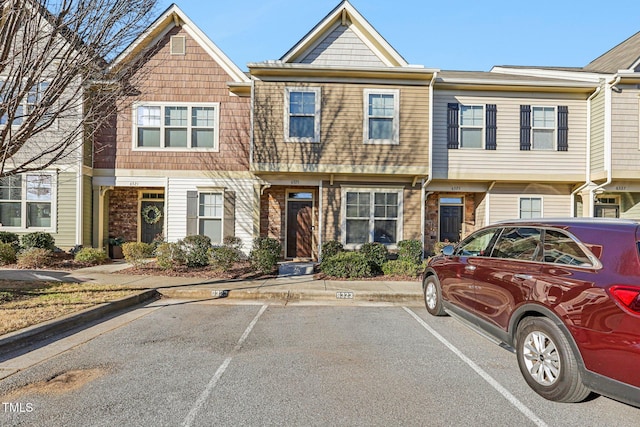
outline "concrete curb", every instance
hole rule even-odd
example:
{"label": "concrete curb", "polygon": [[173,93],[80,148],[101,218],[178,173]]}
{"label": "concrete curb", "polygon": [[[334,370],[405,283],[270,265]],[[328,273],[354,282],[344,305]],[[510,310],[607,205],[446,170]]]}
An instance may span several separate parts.
{"label": "concrete curb", "polygon": [[18,349],[35,341],[40,341],[73,328],[102,318],[109,314],[150,300],[159,298],[160,294],[154,289],[149,289],[121,299],[91,307],[84,310],[9,333],[0,337],[0,355]]}

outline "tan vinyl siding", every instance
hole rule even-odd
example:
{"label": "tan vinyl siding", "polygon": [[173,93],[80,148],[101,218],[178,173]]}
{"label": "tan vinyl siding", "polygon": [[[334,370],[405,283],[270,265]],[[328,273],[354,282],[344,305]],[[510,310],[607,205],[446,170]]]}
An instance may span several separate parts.
{"label": "tan vinyl siding", "polygon": [[68,249],[72,247],[76,244],[76,221],[77,177],[75,173],[60,173],[58,176],[57,197],[57,232],[53,234],[56,246],[64,249]]}
{"label": "tan vinyl siding", "polygon": [[[285,169],[289,165],[306,165],[310,168],[320,165],[325,166],[325,170],[332,165],[353,167],[353,173],[358,173],[360,166],[405,166],[422,167],[426,170],[428,165],[429,115],[429,105],[428,86],[380,86],[361,84],[325,84],[275,83],[255,81],[254,126],[254,162],[258,164],[277,165]],[[285,113],[284,109],[285,87],[321,87],[321,130],[319,143],[303,142],[284,142],[284,129]],[[400,123],[399,145],[375,144],[364,144],[363,138],[364,120],[364,108],[363,103],[364,89],[399,89],[400,105],[399,119]]]}
{"label": "tan vinyl siding", "polygon": [[638,165],[640,161],[639,123],[640,117],[639,105],[640,101],[640,92],[636,87],[620,86],[621,93],[612,92],[611,132],[612,140],[612,170],[615,177],[621,177],[638,178]]}
{"label": "tan vinyl siding", "polygon": [[[586,152],[586,101],[577,96],[555,97],[543,94],[511,94],[484,92],[463,92],[441,91],[435,93],[434,104],[434,140],[433,155],[434,169],[433,174],[435,179],[473,179],[480,180],[507,179],[511,180],[570,181],[582,180],[585,172]],[[480,105],[495,104],[497,108],[497,150],[475,149],[447,149],[447,103],[457,103],[465,105]],[[520,151],[520,105],[557,107],[563,105],[568,107],[568,151],[544,150]]]}
{"label": "tan vinyl siding", "polygon": [[602,173],[605,169],[604,151],[605,139],[605,99],[606,99],[604,90],[603,90],[591,100],[591,157],[590,161],[591,173]]}
{"label": "tan vinyl siding", "polygon": [[571,208],[570,185],[555,185],[515,184],[501,184],[493,188],[490,195],[490,224],[499,221],[519,218],[520,213],[519,208],[520,207],[519,200],[523,197],[538,197],[542,199],[542,213],[544,217],[568,217],[571,213]]}

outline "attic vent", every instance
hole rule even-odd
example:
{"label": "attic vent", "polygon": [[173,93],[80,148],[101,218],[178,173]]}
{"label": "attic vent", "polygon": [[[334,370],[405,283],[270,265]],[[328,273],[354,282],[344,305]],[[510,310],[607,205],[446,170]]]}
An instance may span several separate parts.
{"label": "attic vent", "polygon": [[170,40],[170,53],[173,55],[186,55],[186,36],[172,36]]}

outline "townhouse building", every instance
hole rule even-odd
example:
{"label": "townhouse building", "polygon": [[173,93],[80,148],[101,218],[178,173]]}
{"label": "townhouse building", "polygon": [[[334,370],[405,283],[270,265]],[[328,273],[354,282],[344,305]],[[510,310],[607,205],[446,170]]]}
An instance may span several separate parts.
{"label": "townhouse building", "polygon": [[209,236],[214,244],[221,244],[226,236],[239,237],[245,250],[250,249],[254,235],[254,216],[256,201],[253,176],[249,172],[250,100],[251,88],[249,79],[174,3],[110,65],[112,73],[117,74],[119,64],[138,60],[137,73],[121,84],[130,85],[130,96],[120,100],[117,114],[94,142],[93,201],[95,223],[93,234],[95,247],[104,247],[110,238],[120,237],[127,241],[178,240],[188,235],[200,234]]}

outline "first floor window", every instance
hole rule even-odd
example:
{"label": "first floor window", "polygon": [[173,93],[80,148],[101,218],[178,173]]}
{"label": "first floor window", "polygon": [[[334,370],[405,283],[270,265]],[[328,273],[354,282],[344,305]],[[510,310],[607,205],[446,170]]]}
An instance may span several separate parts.
{"label": "first floor window", "polygon": [[1,227],[30,228],[52,228],[52,208],[53,176],[46,174],[25,174],[0,178],[0,223]]}
{"label": "first floor window", "polygon": [[194,149],[217,149],[218,109],[217,105],[208,104],[204,105],[139,105],[135,107],[136,142],[135,147],[140,148],[177,149],[181,150]]}
{"label": "first floor window", "polygon": [[520,215],[519,217],[523,219],[540,218],[542,217],[542,199],[537,197],[524,197],[520,199]]}
{"label": "first floor window", "polygon": [[399,237],[399,228],[401,217],[401,190],[391,191],[379,191],[359,190],[345,192],[345,245],[358,245],[370,242],[377,242],[385,244],[396,244]]}
{"label": "first floor window", "polygon": [[208,236],[211,240],[212,244],[222,244],[222,230],[224,207],[224,198],[222,193],[199,193],[199,200],[198,225],[198,234]]}

